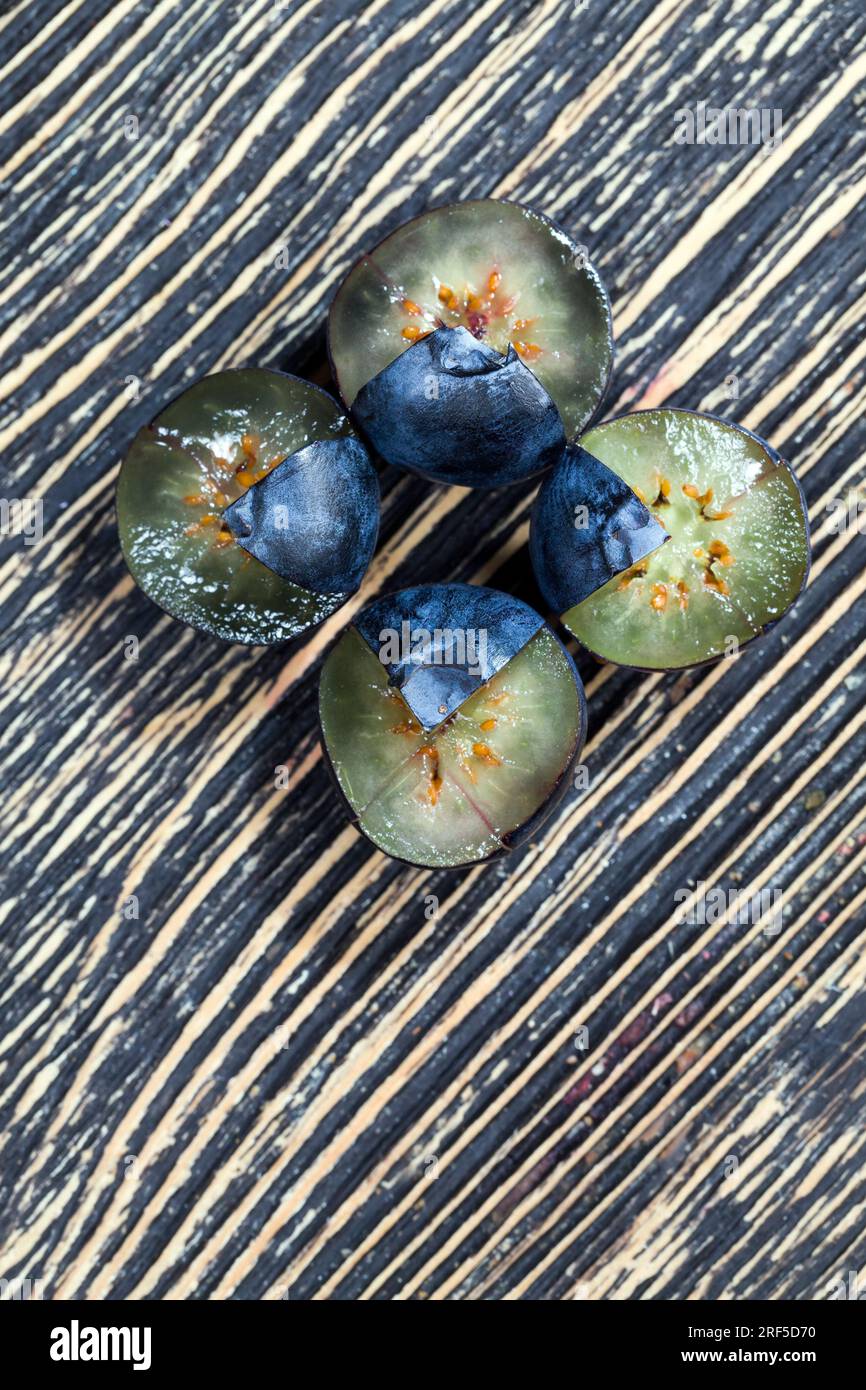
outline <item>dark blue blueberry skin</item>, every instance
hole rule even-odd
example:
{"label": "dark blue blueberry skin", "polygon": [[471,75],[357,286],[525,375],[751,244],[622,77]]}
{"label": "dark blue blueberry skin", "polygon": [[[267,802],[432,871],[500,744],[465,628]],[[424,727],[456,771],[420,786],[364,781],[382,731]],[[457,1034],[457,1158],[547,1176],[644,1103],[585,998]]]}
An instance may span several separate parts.
{"label": "dark blue blueberry skin", "polygon": [[631,567],[669,539],[669,535],[628,485],[603,463],[578,445],[570,445],[540,488],[532,510],[530,532],[530,556],[538,586],[550,607],[560,614],[584,600],[618,574]]}
{"label": "dark blue blueberry skin", "polygon": [[519,482],[551,466],[559,458],[566,443],[563,425],[554,401],[510,345],[505,357],[475,338],[467,329],[442,327],[412,345],[360,390],[351,408],[354,419],[386,461],[437,482],[487,489]]}
{"label": "dark blue blueberry skin", "polygon": [[[515,597],[489,588],[463,584],[417,586],[381,598],[357,614],[353,624],[386,668],[390,685],[396,687],[423,728],[430,730],[438,725],[496,673],[545,625],[540,615]],[[424,648],[424,660],[411,660],[412,650]]]}
{"label": "dark blue blueberry skin", "polygon": [[348,436],[314,442],[291,455],[228,507],[221,515],[240,546],[287,581],[318,594],[351,594],[359,587],[375,550],[378,531],[380,494],[376,472],[361,441]]}

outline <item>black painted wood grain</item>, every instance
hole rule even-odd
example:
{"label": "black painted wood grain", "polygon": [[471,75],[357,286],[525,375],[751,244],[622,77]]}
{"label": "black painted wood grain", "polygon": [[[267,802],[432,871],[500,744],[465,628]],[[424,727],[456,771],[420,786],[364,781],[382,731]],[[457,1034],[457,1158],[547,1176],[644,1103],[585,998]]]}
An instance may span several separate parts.
{"label": "black painted wood grain", "polygon": [[[714,4],[489,0],[470,11],[461,3],[88,3],[19,5],[0,19],[0,435],[4,496],[43,500],[43,541],[2,540],[2,958],[0,1276],[43,1278],[49,1298],[819,1298],[864,1260],[864,651],[866,541],[856,525],[834,532],[831,504],[863,498],[866,19],[857,3]],[[811,509],[816,555],[811,585],[788,619],[734,662],[679,676],[643,676],[577,658],[590,695],[589,788],[572,794],[536,843],[501,863],[463,873],[413,871],[383,858],[344,824],[318,753],[314,698],[322,654],[352,609],[282,650],[232,649],[163,618],[125,575],[112,514],[117,465],[134,431],[187,382],[218,367],[252,362],[302,371],[327,385],[322,333],[329,297],[353,258],[405,218],[445,200],[489,194],[519,198],[552,215],[589,248],[612,294],[618,357],[606,413],[662,402],[717,410],[767,435],[799,470]],[[539,605],[526,558],[529,487],[490,495],[439,489],[384,469],[381,548],[357,603],[410,581],[489,581]],[[699,102],[782,109],[785,133],[776,147],[674,144],[675,111]],[[675,894],[701,883],[782,895],[781,931],[760,922],[677,923]]]}

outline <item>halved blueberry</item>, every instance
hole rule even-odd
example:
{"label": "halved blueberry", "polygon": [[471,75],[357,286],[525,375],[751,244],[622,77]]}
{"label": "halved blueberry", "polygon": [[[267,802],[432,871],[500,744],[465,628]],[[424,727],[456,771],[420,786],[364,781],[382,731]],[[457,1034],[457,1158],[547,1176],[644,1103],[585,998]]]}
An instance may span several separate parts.
{"label": "halved blueberry", "polygon": [[410,590],[386,597],[362,612],[337,642],[323,666],[320,688],[320,720],[327,759],[356,826],[385,852],[419,866],[454,867],[484,860],[515,846],[536,830],[566,789],[568,770],[584,745],[586,713],[582,686],[569,654],[539,616],[517,600],[493,590],[464,585],[440,585]]}
{"label": "halved blueberry", "polygon": [[378,527],[378,482],[366,452],[336,402],[322,390],[293,376],[266,369],[234,369],[203,378],[179,396],[137,434],[122,465],[117,488],[117,514],[122,551],[134,579],[151,598],[173,616],[225,640],[262,644],[285,641],[334,612],[357,588],[373,554]]}
{"label": "halved blueberry", "polygon": [[539,587],[548,604],[560,613],[585,599],[612,578],[632,566],[668,540],[670,535],[620,477],[580,446],[570,446],[542,484],[533,507],[530,531],[530,557]]}
{"label": "halved blueberry", "polygon": [[671,538],[562,613],[563,624],[588,648],[603,660],[647,670],[671,670],[700,664],[733,652],[777,622],[795,601],[807,581],[810,559],[808,516],[803,495],[793,470],[765,440],[726,420],[687,410],[666,408],[633,413],[602,424],[583,436],[581,444],[629,486]]}
{"label": "halved blueberry", "polygon": [[[511,401],[512,391],[531,392],[527,377],[534,377],[557,408],[569,438],[584,429],[599,407],[610,375],[613,351],[610,308],[606,292],[584,249],[549,219],[516,203],[484,198],[437,208],[399,227],[356,264],[338,290],[329,315],[328,340],[335,378],[345,403],[355,409],[385,458],[440,480],[484,487],[515,482],[548,465],[553,452],[547,424],[533,454],[525,438],[518,449],[512,439],[519,402]],[[394,420],[386,415],[405,378],[393,372],[381,392],[370,384],[403,354],[430,335],[439,335],[432,362],[417,354],[405,380],[414,393],[426,374],[428,397],[411,433],[402,425],[389,436]],[[463,328],[489,351],[472,358],[457,336],[440,332]],[[437,452],[429,437],[441,429],[447,438]],[[443,372],[440,357],[450,339],[447,353],[454,366]],[[493,388],[489,377],[501,376],[505,390]],[[531,388],[535,411],[544,397]],[[498,449],[489,446],[490,433],[499,440]]]}

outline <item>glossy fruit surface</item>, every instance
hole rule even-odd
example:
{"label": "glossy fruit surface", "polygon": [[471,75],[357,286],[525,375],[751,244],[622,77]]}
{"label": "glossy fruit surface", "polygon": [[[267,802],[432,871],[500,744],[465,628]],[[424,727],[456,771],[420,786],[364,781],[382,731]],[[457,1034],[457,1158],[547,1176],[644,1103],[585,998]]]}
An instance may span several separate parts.
{"label": "glossy fruit surface", "polygon": [[434,729],[518,653],[544,625],[543,618],[528,605],[501,591],[479,586],[456,583],[418,586],[384,596],[361,611],[354,619],[354,626],[377,655],[385,670],[390,685],[400,692],[412,715],[426,729]]}
{"label": "glossy fruit surface", "polygon": [[378,523],[378,489],[373,468],[341,409],[324,391],[295,377],[265,369],[235,369],[205,377],[186,390],[137,434],[121,467],[117,490],[117,514],[122,551],[135,581],[165,611],[203,631],[227,640],[263,644],[285,641],[334,612],[356,586],[372,555]]}
{"label": "glossy fruit surface", "polygon": [[530,554],[535,576],[546,602],[558,613],[568,610],[669,540],[668,532],[624,480],[580,446],[571,445],[544,480],[533,507],[530,532]]}
{"label": "glossy fruit surface", "polygon": [[[567,772],[583,745],[586,717],[582,687],[569,654],[539,616],[517,600],[491,590],[461,585],[442,585],[394,594],[365,610],[334,646],[323,667],[320,689],[320,719],[327,758],[355,825],[386,853],[416,865],[450,868],[484,860],[524,842],[552,809],[568,784]],[[420,713],[409,702],[419,675],[421,687]],[[405,644],[405,660],[394,660],[393,636]]]}
{"label": "glossy fruit surface", "polygon": [[694,412],[665,408],[626,415],[597,427],[583,437],[580,444],[626,482],[670,535],[670,540],[562,615],[565,626],[586,646],[602,659],[643,669],[670,670],[697,664],[731,653],[779,620],[799,595],[809,574],[810,552],[808,520],[803,495],[791,467],[763,440],[726,420]]}
{"label": "glossy fruit surface", "polygon": [[558,461],[566,444],[561,418],[550,396],[510,346],[503,356],[462,328],[439,328],[410,347],[358,391],[352,410],[353,419],[383,458],[395,466],[405,468],[436,482],[473,487],[496,487],[523,481]]}
{"label": "glossy fruit surface", "polygon": [[319,439],[290,455],[231,503],[221,516],[240,546],[286,580],[322,595],[346,595],[354,592],[361,583],[374,550],[378,531],[380,497],[377,478],[366,450],[357,438]]}
{"label": "glossy fruit surface", "polygon": [[[344,401],[352,407],[363,387],[410,348],[440,328],[463,328],[500,358],[512,353],[528,368],[554,402],[569,438],[582,431],[597,410],[607,385],[613,358],[610,306],[604,286],[581,246],[547,218],[515,203],[484,199],[438,207],[399,227],[354,266],[338,290],[329,315],[328,338],[334,374]],[[463,451],[465,468],[471,468],[473,439],[467,437]],[[469,378],[466,391],[469,402],[478,383]],[[462,417],[468,418],[473,406],[467,404]],[[448,462],[452,474],[461,460]],[[437,418],[431,403],[430,422]]]}

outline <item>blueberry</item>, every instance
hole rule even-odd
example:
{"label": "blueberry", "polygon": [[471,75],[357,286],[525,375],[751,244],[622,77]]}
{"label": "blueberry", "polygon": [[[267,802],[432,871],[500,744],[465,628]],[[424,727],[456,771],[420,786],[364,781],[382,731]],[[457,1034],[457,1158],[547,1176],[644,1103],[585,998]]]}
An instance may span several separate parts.
{"label": "blueberry", "polygon": [[[807,582],[810,560],[808,516],[802,492],[791,466],[763,439],[727,420],[687,410],[665,408],[632,413],[589,430],[580,442],[637,494],[670,538],[572,606],[563,604],[563,624],[589,649],[603,660],[647,670],[677,670],[736,653],[744,644],[766,632],[787,612]],[[556,591],[558,600],[566,598],[566,589]]]}
{"label": "blueberry", "polygon": [[235,369],[208,376],[188,388],[137,434],[122,465],[117,488],[117,514],[122,551],[135,581],[165,611],[203,631],[231,641],[267,644],[286,640],[333,613],[358,586],[374,549],[378,522],[378,491],[374,470],[342,411],[327,393],[295,377],[265,369]]}
{"label": "blueberry", "polygon": [[550,466],[561,454],[566,442],[562,422],[551,397],[510,345],[504,355],[476,339],[464,328],[440,328],[415,344],[360,389],[352,408],[353,418],[386,461],[438,482],[475,487],[492,487],[519,482]]}
{"label": "blueberry", "polygon": [[[328,343],[339,392],[386,459],[440,481],[483,487],[515,482],[543,469],[559,455],[553,439],[561,439],[545,406],[545,394],[554,403],[569,439],[585,429],[601,404],[610,373],[613,351],[610,308],[604,287],[584,248],[547,218],[519,204],[485,198],[437,208],[399,227],[353,267],[337,292],[329,314]],[[426,358],[417,347],[444,329],[462,329],[489,351],[478,353],[452,336],[446,367],[437,343]],[[523,396],[537,424],[520,424],[514,417],[512,391]],[[414,360],[406,375],[393,371],[372,387],[402,355]],[[405,421],[395,408],[406,389],[413,417]],[[527,374],[516,371],[515,357],[527,368]],[[442,442],[430,436],[444,430]]]}
{"label": "blueberry", "polygon": [[644,558],[669,539],[667,531],[619,476],[580,446],[569,446],[551,473],[544,479],[533,507],[530,532],[530,555],[536,579],[546,602],[559,614],[579,603],[603,585]]}
{"label": "blueberry", "polygon": [[572,659],[538,614],[507,594],[467,585],[426,586],[387,596],[361,612],[333,647],[323,667],[320,688],[320,720],[326,757],[353,823],[382,850],[409,863],[434,867],[454,867],[485,860],[524,843],[540,826],[569,786],[568,772],[584,744],[586,718],[583,690]]}

